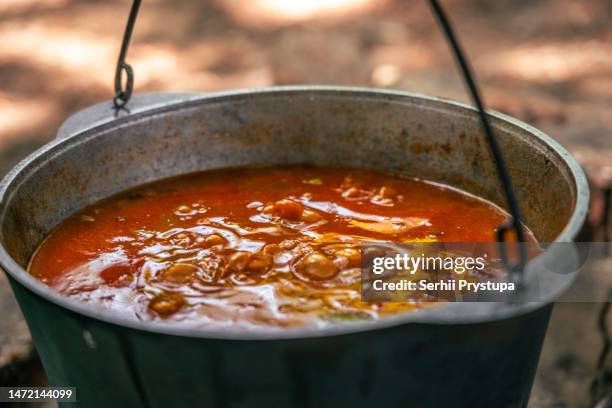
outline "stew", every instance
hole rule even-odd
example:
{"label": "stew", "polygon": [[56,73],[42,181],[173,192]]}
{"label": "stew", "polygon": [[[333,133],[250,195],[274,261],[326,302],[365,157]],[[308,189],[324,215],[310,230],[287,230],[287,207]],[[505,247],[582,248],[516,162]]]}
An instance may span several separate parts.
{"label": "stew", "polygon": [[274,167],[225,169],[186,175],[149,184],[113,196],[88,207],[65,220],[47,237],[33,256],[29,269],[31,274],[62,294],[120,312],[142,320],[161,319],[206,327],[282,327],[312,324],[319,325],[346,319],[371,319],[420,307],[425,303],[418,299],[402,303],[368,303],[360,301],[360,243],[371,241],[409,242],[414,241],[485,242],[494,241],[494,231],[508,215],[491,203],[453,188],[421,180],[404,178],[368,170],[298,166]]}

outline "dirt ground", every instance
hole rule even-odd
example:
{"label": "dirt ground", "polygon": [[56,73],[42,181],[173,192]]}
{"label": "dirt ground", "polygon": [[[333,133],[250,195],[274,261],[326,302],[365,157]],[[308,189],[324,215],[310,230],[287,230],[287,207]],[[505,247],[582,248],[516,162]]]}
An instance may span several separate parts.
{"label": "dirt ground", "polygon": [[[234,88],[302,83],[357,85],[394,88],[462,100],[468,100],[447,47],[424,1],[392,0],[148,0],[143,3],[128,58],[136,73],[135,92],[174,91],[213,91]],[[605,0],[441,0],[450,13],[479,78],[488,106],[536,125],[566,146],[587,169],[595,187],[595,203],[591,221],[597,227],[606,209],[602,207],[601,192],[612,185],[612,13],[612,2]],[[5,0],[0,2],[0,172],[4,173],[22,157],[49,139],[67,116],[89,105],[112,97],[114,66],[130,2],[113,0]],[[587,391],[600,343],[595,327],[595,305],[560,304],[554,312],[532,398],[531,407],[585,407],[589,404]],[[0,365],[18,358],[28,362],[30,345],[14,328],[23,323],[0,323]],[[11,309],[12,302],[3,294],[5,305],[1,313]],[[9,375],[0,368],[0,380]],[[0,280],[0,290],[7,285]]]}

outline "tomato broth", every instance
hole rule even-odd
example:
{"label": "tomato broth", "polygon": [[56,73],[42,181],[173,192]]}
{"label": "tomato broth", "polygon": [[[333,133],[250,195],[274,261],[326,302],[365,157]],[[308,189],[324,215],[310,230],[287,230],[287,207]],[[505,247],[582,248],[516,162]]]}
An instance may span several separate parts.
{"label": "tomato broth", "polygon": [[78,212],[61,223],[42,243],[32,258],[29,268],[31,274],[62,294],[144,320],[165,320],[202,327],[284,327],[327,324],[348,319],[374,319],[390,314],[409,311],[426,304],[418,299],[402,303],[370,303],[361,301],[360,282],[361,243],[375,241],[412,242],[432,241],[455,242],[493,242],[495,229],[507,219],[507,214],[491,203],[451,187],[416,179],[403,178],[370,170],[300,166],[223,169],[190,174],[141,186],[105,199]]}

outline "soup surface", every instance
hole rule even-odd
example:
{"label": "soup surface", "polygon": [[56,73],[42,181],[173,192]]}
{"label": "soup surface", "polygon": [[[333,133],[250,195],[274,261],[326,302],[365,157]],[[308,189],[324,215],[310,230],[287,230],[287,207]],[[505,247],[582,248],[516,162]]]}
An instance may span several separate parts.
{"label": "soup surface", "polygon": [[84,209],[61,223],[41,245],[31,260],[30,273],[64,295],[100,305],[142,320],[164,319],[201,327],[282,327],[304,325],[322,325],[345,319],[370,319],[419,307],[425,303],[419,299],[404,303],[367,303],[361,301],[360,282],[361,243],[371,241],[411,242],[416,241],[493,242],[495,230],[508,216],[493,204],[449,187],[418,180],[397,177],[368,170],[292,166],[281,167],[227,169],[191,174],[146,185],[113,196]]}

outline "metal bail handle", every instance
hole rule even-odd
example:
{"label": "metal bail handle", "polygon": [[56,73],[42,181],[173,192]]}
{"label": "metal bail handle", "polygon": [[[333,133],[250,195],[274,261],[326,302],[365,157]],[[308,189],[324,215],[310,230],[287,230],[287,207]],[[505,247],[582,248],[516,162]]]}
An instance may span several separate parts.
{"label": "metal bail handle", "polygon": [[[524,281],[524,268],[527,260],[524,229],[517,198],[503,156],[487,114],[474,76],[445,12],[437,0],[428,0],[431,8],[452,50],[473,101],[477,108],[483,129],[487,139],[506,198],[512,219],[498,227],[497,234],[499,245],[500,257],[504,265],[509,272],[511,277],[518,285],[519,289],[523,289]],[[505,244],[509,235],[513,230],[519,245],[518,259],[511,261],[508,257]]]}
{"label": "metal bail handle", "polygon": [[[519,288],[523,287],[523,273],[527,258],[525,247],[525,235],[517,199],[512,184],[505,162],[487,114],[477,85],[474,76],[445,12],[437,0],[427,0],[440,26],[453,53],[471,97],[478,111],[481,123],[489,145],[503,189],[511,216],[510,220],[499,227],[497,231],[500,257],[504,265],[509,272],[512,279],[518,284]],[[131,9],[124,35],[116,69],[114,85],[115,93],[113,100],[114,106],[117,111],[124,108],[130,99],[133,91],[134,77],[133,69],[125,60],[139,8],[142,0],[134,0]],[[519,244],[519,251],[518,258],[513,261],[509,259],[505,246],[510,232],[514,232],[515,237]],[[127,77],[125,88],[123,88],[123,75],[124,71]]]}
{"label": "metal bail handle", "polygon": [[[121,109],[127,104],[131,97],[133,91],[134,79],[134,73],[132,67],[125,61],[133,30],[141,2],[141,0],[134,0],[131,9],[125,31],[115,73],[114,83],[115,95],[113,99],[113,102],[115,110]],[[127,77],[125,87],[123,89],[123,75],[124,71]]]}

